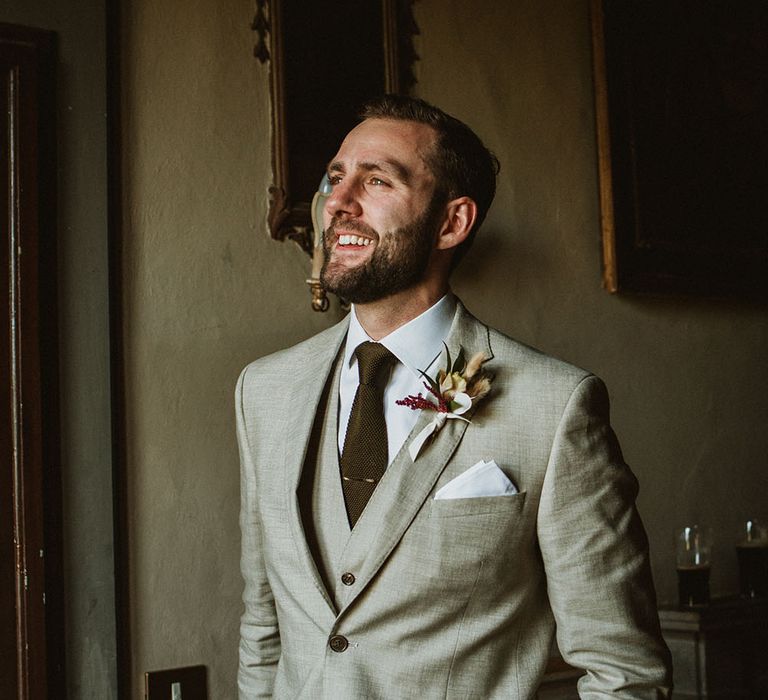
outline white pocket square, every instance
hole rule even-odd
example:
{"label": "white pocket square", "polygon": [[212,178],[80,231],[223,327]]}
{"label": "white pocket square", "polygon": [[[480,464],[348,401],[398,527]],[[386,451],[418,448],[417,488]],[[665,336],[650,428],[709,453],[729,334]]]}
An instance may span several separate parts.
{"label": "white pocket square", "polygon": [[495,496],[513,495],[517,493],[517,489],[500,468],[494,460],[488,461],[482,460],[439,489],[434,496],[435,500],[454,499]]}

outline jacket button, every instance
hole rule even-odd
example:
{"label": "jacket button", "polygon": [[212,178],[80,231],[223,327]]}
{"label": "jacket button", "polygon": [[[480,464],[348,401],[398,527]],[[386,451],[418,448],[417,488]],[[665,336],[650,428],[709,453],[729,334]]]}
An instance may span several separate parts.
{"label": "jacket button", "polygon": [[351,572],[347,572],[341,575],[341,579],[342,583],[347,586],[352,586],[355,582],[355,577]]}
{"label": "jacket button", "polygon": [[349,645],[348,640],[344,636],[340,635],[335,635],[330,638],[329,643],[331,650],[338,653],[342,653],[347,649]]}

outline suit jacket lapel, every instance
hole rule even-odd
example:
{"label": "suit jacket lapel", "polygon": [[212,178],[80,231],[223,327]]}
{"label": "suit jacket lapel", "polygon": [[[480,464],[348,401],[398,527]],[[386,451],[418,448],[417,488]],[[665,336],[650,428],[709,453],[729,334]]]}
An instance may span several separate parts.
{"label": "suit jacket lapel", "polygon": [[322,409],[320,402],[326,395],[324,390],[329,381],[334,362],[347,331],[348,319],[343,321],[309,342],[305,361],[296,367],[295,382],[285,389],[303,399],[303,405],[296,405],[296,410],[292,411],[283,425],[277,426],[278,430],[285,430],[287,436],[284,460],[285,494],[290,521],[289,525],[303,569],[311,579],[314,587],[326,602],[321,606],[323,615],[333,620],[336,610],[318,571],[305,536],[299,504],[298,489],[306,456],[308,444],[317,412]]}
{"label": "suit jacket lapel", "polygon": [[[344,570],[356,572],[358,583],[343,606],[348,607],[366,587],[402,537],[436,483],[468,427],[467,421],[450,419],[424,448],[414,464],[408,452],[410,441],[433,419],[434,413],[423,411],[409,437],[379,484],[352,532],[343,559]],[[487,327],[472,317],[459,301],[452,326],[446,343],[453,358],[457,356],[461,346],[469,356],[482,350],[490,360],[492,356]],[[474,406],[465,416],[471,420]]]}

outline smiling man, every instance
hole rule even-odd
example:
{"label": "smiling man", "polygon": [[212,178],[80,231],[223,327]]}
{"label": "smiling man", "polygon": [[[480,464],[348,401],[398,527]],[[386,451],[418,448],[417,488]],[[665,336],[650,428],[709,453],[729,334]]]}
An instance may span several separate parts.
{"label": "smiling man", "polygon": [[[393,329],[402,324],[402,315],[415,318],[446,293],[448,276],[436,266],[440,253],[433,254],[435,233],[443,217],[443,197],[435,197],[436,180],[427,163],[434,135],[430,126],[415,122],[378,119],[367,119],[349,134],[328,170],[333,191],[326,205],[325,262],[321,279],[327,289],[358,305],[387,300],[387,306],[400,309],[400,313],[386,325]],[[474,216],[474,204],[464,196],[462,216]],[[439,251],[449,247],[441,239]]]}
{"label": "smiling man", "polygon": [[664,698],[669,693],[669,657],[659,633],[645,534],[634,504],[637,486],[610,428],[605,386],[593,375],[517,343],[476,320],[450,292],[449,276],[485,217],[495,191],[498,162],[466,125],[419,99],[389,96],[369,104],[327,168],[333,190],[326,201],[323,286],[354,304],[345,321],[299,345],[250,364],[241,375],[236,394],[242,477],[242,568],[245,584],[240,653],[240,698],[533,698],[546,666],[554,634],[565,660],[585,672],[578,685],[582,697]]}

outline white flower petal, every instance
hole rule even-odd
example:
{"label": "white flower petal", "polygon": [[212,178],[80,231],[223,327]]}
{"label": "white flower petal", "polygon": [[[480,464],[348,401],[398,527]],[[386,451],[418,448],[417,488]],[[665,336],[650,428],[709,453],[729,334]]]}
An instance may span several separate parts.
{"label": "white flower petal", "polygon": [[451,404],[451,412],[457,415],[461,415],[471,408],[472,400],[469,395],[463,392],[457,392],[453,397]]}

